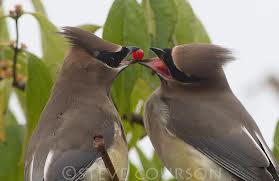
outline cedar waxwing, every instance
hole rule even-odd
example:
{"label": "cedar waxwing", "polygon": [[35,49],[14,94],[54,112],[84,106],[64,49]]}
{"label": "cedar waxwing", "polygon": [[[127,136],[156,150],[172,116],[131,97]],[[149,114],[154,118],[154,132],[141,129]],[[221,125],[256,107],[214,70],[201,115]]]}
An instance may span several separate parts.
{"label": "cedar waxwing", "polygon": [[121,181],[125,180],[128,166],[128,152],[127,145],[120,117],[109,95],[109,92],[113,81],[122,70],[129,65],[127,60],[129,55],[139,49],[135,47],[124,47],[105,41],[90,33],[78,28],[66,27],[62,33],[70,42],[72,46],[65,60],[54,87],[48,102],[42,113],[37,126],[30,140],[27,151],[25,155],[25,181],[52,181],[73,180],[96,181],[100,180],[105,181],[111,181],[110,174],[107,172],[103,161],[93,145],[95,135],[103,135],[108,153],[118,176]]}
{"label": "cedar waxwing", "polygon": [[161,86],[154,92],[145,105],[145,112],[144,121],[147,132],[156,151],[168,169],[178,180],[197,181],[234,181],[238,180],[251,181],[278,181],[278,165],[255,122],[233,93],[226,79],[222,66],[232,59],[230,51],[215,45],[207,44],[191,44],[178,46],[172,49],[166,49],[150,48],[158,57],[140,62],[150,68],[161,78]]}

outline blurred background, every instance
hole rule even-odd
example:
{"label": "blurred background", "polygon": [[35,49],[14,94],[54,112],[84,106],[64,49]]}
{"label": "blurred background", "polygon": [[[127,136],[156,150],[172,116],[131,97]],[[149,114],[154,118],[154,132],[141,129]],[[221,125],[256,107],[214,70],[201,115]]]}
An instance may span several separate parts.
{"label": "blurred background", "polygon": [[[212,43],[220,45],[232,49],[237,60],[225,66],[225,70],[230,84],[234,92],[254,118],[261,130],[265,139],[270,147],[274,147],[273,138],[279,114],[279,84],[276,77],[279,76],[279,60],[278,56],[279,28],[278,20],[279,14],[279,2],[276,0],[239,0],[229,1],[213,0],[209,1],[199,0],[188,0],[194,11],[195,16],[201,21]],[[93,24],[101,27],[94,33],[103,38],[104,26],[107,20],[112,4],[117,1],[109,0],[84,0],[80,1],[58,0],[41,0],[47,14],[48,20],[58,27],[69,26],[75,26],[85,24]],[[28,52],[31,52],[39,57],[44,57],[44,52],[41,39],[40,28],[37,19],[30,15],[25,15],[20,18],[19,26],[20,42],[24,42],[28,48]],[[28,121],[22,108],[15,92],[13,92],[9,100],[9,108],[19,123],[24,125]],[[5,14],[9,14],[9,10],[13,9],[16,4],[22,4],[25,12],[35,12],[33,5],[36,1],[22,0],[2,0]],[[142,139],[137,144],[143,151],[148,159],[152,159],[152,146],[147,137]],[[142,160],[136,152],[139,148],[132,148],[130,157],[135,165],[140,165]],[[14,20],[7,19],[10,37],[13,41],[16,37]],[[154,8],[151,1],[151,9]],[[137,0],[139,4],[143,1]],[[128,26],[135,26],[132,23]],[[106,38],[110,40],[110,35]]]}

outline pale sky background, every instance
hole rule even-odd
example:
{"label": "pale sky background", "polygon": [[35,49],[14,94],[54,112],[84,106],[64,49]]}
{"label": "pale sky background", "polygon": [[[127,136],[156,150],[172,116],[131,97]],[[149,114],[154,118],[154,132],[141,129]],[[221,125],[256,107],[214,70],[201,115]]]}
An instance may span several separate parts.
{"label": "pale sky background", "polygon": [[[234,51],[237,61],[227,65],[225,69],[232,89],[257,122],[267,142],[271,147],[275,127],[279,114],[279,96],[273,92],[273,89],[267,86],[264,82],[266,76],[273,73],[279,75],[279,45],[279,0],[236,0],[232,1],[216,0],[204,1],[206,0],[190,0],[195,11],[205,26],[214,44],[215,43],[230,48]],[[113,0],[81,0],[77,1],[71,0],[42,0],[45,6],[51,21],[59,27],[66,26],[73,26],[87,23],[103,25]],[[41,55],[38,26],[35,20],[30,16],[26,16],[21,19],[20,28],[21,41],[27,44],[30,51],[35,52],[37,55]],[[31,5],[28,0],[4,0],[5,10],[10,9],[16,4],[23,4],[25,9],[29,11],[33,11]],[[17,111],[16,104],[13,100],[10,105],[13,109]],[[146,140],[143,144],[147,147],[152,147]],[[13,25],[10,21],[10,26],[13,30]],[[101,36],[101,30],[97,33]]]}

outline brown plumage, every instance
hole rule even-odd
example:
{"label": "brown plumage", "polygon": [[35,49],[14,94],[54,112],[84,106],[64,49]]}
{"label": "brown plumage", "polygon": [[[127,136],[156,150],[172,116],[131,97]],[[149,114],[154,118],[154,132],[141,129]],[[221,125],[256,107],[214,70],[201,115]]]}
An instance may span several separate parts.
{"label": "brown plumage", "polygon": [[187,72],[187,74],[196,75],[207,78],[208,79],[218,71],[222,71],[222,66],[226,63],[233,60],[233,56],[231,55],[231,51],[229,50],[216,45],[206,44],[191,44],[187,45],[181,45],[174,48],[172,52],[172,55],[174,63],[178,69],[184,72]]}
{"label": "brown plumage", "polygon": [[[246,110],[232,92],[225,76],[222,65],[231,59],[231,54],[228,50],[215,45],[203,44],[177,46],[172,49],[160,49],[152,48],[165,66],[167,70],[162,71],[158,71],[157,63],[152,63],[153,59],[146,60],[142,63],[155,71],[161,79],[161,87],[156,90],[149,99],[145,107],[145,115],[144,119],[147,132],[155,149],[166,166],[178,180],[213,181],[236,181],[240,180],[249,181],[268,181],[279,180],[278,173],[278,165],[255,122]],[[206,177],[202,177],[194,174],[201,168]],[[186,170],[190,171],[177,175],[177,169]],[[159,69],[162,70],[162,64]]]}
{"label": "brown plumage", "polygon": [[106,41],[96,36],[91,33],[78,28],[72,27],[64,27],[63,29],[64,31],[59,33],[61,34],[68,39],[68,40],[72,45],[76,47],[80,47],[82,49],[87,51],[87,53],[92,54],[89,52],[100,51],[115,52],[119,51],[122,47],[119,45],[109,42]]}
{"label": "brown plumage", "polygon": [[[113,81],[122,69],[128,66],[122,63],[132,51],[126,51],[126,47],[122,47],[105,41],[88,32],[75,28],[67,27],[62,34],[69,39],[73,46],[66,57],[48,102],[42,113],[38,124],[31,137],[25,157],[25,181],[33,181],[76,180],[82,180],[86,181],[97,180],[111,180],[100,157],[96,151],[93,144],[93,136],[101,134],[104,136],[105,143],[120,180],[125,180],[126,174],[122,171],[128,168],[128,153],[126,141],[123,130],[120,117],[109,96],[109,92]],[[121,61],[114,67],[109,66],[109,62],[103,58],[110,60]]]}

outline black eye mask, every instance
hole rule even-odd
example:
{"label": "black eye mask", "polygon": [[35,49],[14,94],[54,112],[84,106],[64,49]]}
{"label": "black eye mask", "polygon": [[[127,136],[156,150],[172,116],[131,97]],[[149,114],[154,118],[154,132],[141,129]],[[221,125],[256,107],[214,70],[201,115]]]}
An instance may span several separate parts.
{"label": "black eye mask", "polygon": [[97,52],[97,53],[95,52],[96,55],[95,56],[97,59],[103,62],[111,67],[118,67],[123,59],[130,53],[130,50],[128,48],[124,47],[118,52]]}
{"label": "black eye mask", "polygon": [[178,69],[177,68],[174,63],[172,57],[172,49],[168,48],[162,50],[166,53],[164,53],[161,58],[164,62],[168,68],[171,74],[176,80],[186,83],[196,82],[197,81],[202,80],[202,79],[192,75],[188,75]]}

